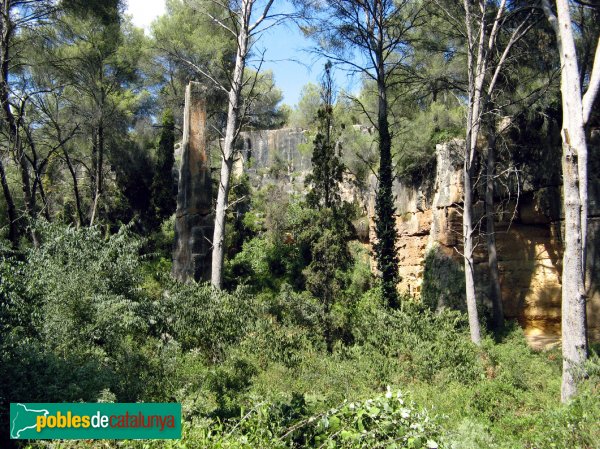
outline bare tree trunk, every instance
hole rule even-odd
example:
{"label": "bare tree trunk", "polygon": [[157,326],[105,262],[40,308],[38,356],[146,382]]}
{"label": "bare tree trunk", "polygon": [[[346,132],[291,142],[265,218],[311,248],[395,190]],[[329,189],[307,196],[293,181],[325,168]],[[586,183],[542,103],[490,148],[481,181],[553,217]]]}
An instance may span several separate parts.
{"label": "bare tree trunk", "polygon": [[[477,3],[479,10],[477,14],[472,13],[475,2],[463,0],[467,40],[468,102],[463,178],[464,182],[463,240],[466,292],[466,297],[472,341],[477,344],[481,342],[474,277],[473,254],[474,247],[473,240],[475,230],[472,217],[473,195],[472,187],[473,167],[481,121],[488,102],[494,91],[501,70],[513,45],[525,35],[532,25],[528,23],[531,13],[526,16],[512,31],[504,49],[500,51],[497,38],[500,31],[504,26],[507,0],[502,0],[497,4],[479,0]],[[494,16],[489,15],[489,7],[496,7]],[[489,56],[497,53],[500,55],[496,62]]]}
{"label": "bare tree trunk", "polygon": [[495,175],[495,169],[496,135],[493,122],[490,120],[488,123],[488,144],[485,203],[486,213],[486,237],[487,243],[489,279],[490,293],[492,305],[492,316],[494,329],[497,333],[501,332],[504,326],[504,318],[501,287],[499,277],[499,273],[495,235],[494,181]]}
{"label": "bare tree trunk", "polygon": [[104,131],[103,126],[101,123],[97,132],[97,161],[95,169],[95,177],[94,175],[95,182],[92,208],[90,222],[90,227],[93,226],[97,212],[99,202],[103,187],[103,173],[104,145]]}
{"label": "bare tree trunk", "polygon": [[83,225],[84,220],[78,184],[77,176],[69,156],[67,150],[63,145],[63,153],[65,157],[66,162],[73,181],[73,188],[76,205],[76,208],[78,220],[78,228]]}
{"label": "bare tree trunk", "polygon": [[[9,44],[13,32],[12,25],[10,21],[10,1],[4,0],[0,5],[2,9],[0,12],[0,37],[1,41],[0,50],[0,101],[4,120],[8,126],[10,135],[9,140],[14,139],[13,132],[13,127],[9,125],[14,122],[9,102],[9,93],[8,80],[10,59],[9,50]],[[17,217],[15,204],[7,181],[3,163],[0,158],[0,180],[2,184],[3,193],[7,203],[7,212],[9,224],[9,238],[14,248],[17,248],[19,243],[19,230],[17,224]]]}
{"label": "bare tree trunk", "polygon": [[483,18],[485,14],[485,2],[479,1],[482,14],[479,30],[479,37],[476,50],[472,24],[471,7],[468,0],[464,0],[465,18],[465,23],[467,27],[468,43],[467,59],[468,77],[468,101],[467,120],[463,172],[463,252],[465,276],[465,292],[471,339],[475,344],[479,345],[481,341],[481,333],[478,315],[474,273],[474,266],[473,253],[474,249],[473,240],[474,231],[472,215],[473,195],[472,185],[473,165],[480,124],[483,87],[485,76],[487,59],[485,46],[486,30],[487,26]]}
{"label": "bare tree trunk", "polygon": [[228,113],[224,145],[222,149],[222,160],[219,185],[216,208],[212,258],[211,284],[216,288],[221,289],[222,285],[222,276],[224,257],[225,217],[228,206],[228,198],[234,152],[233,146],[239,130],[241,93],[248,49],[250,30],[249,22],[253,4],[253,0],[242,0],[241,23],[237,38],[237,48],[235,65],[228,97]]}
{"label": "bare tree trunk", "polygon": [[479,345],[481,341],[481,334],[478,316],[475,286],[474,275],[474,264],[473,253],[474,249],[473,240],[472,201],[472,165],[468,161],[468,156],[464,160],[463,177],[464,190],[463,197],[464,201],[463,208],[463,252],[465,276],[465,289],[469,324],[471,340],[476,344]]}
{"label": "bare tree trunk", "polygon": [[568,0],[556,0],[557,14],[552,11],[549,0],[544,0],[542,4],[545,13],[555,32],[561,64],[561,86],[563,115],[562,144],[563,193],[564,199],[565,229],[562,281],[562,336],[563,372],[561,390],[561,400],[566,403],[576,393],[578,381],[584,376],[583,366],[588,354],[586,312],[585,267],[587,224],[587,146],[585,129],[600,83],[600,48],[597,48],[588,90],[582,99],[580,75]]}
{"label": "bare tree trunk", "polygon": [[84,221],[83,213],[80,196],[77,176],[69,155],[65,145],[63,145],[62,148],[64,157],[67,164],[68,169],[73,181],[73,188],[76,206],[77,218],[78,218],[77,227],[78,228],[83,225]]}
{"label": "bare tree trunk", "polygon": [[[8,79],[8,49],[2,48],[2,77],[0,85],[0,96],[4,118],[8,128],[9,138],[8,146],[10,152],[12,146],[12,153],[18,168],[21,179],[21,186],[23,193],[24,202],[27,218],[32,221],[35,219],[35,205],[32,197],[28,163],[20,136],[19,131],[19,124],[18,120],[13,113],[9,100]],[[31,235],[34,246],[38,247],[38,240],[36,235],[32,228]]]}
{"label": "bare tree trunk", "polygon": [[3,163],[0,157],[0,182],[2,185],[3,192],[7,205],[7,211],[9,230],[9,240],[11,241],[13,248],[17,248],[19,241],[19,235],[18,231],[17,224],[16,210],[13,198],[7,181]]}
{"label": "bare tree trunk", "polygon": [[66,140],[63,140],[62,136],[62,132],[60,126],[55,121],[54,124],[57,135],[58,140],[63,152],[64,157],[67,164],[68,169],[73,181],[73,188],[76,206],[77,218],[77,228],[83,226],[84,218],[79,189],[78,181],[76,172],[74,168],[67,149],[66,146]]}
{"label": "bare tree trunk", "polygon": [[[34,177],[33,184],[31,189],[32,203],[34,211],[37,203],[36,196],[39,188],[40,197],[43,205],[42,212],[47,221],[51,221],[49,210],[49,207],[45,193],[41,176],[42,169],[39,163],[39,159],[34,140],[30,130],[26,125],[23,128],[27,137],[32,156],[31,163],[33,169]],[[43,162],[42,167],[45,165]]]}

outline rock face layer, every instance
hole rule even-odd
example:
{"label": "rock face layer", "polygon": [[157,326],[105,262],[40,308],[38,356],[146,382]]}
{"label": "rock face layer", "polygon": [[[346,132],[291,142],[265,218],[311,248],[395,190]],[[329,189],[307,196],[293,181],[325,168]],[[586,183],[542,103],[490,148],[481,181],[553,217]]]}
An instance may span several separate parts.
{"label": "rock face layer", "polygon": [[[562,237],[564,231],[561,211],[560,186],[533,187],[524,185],[516,202],[516,195],[509,198],[498,198],[498,202],[503,204],[503,209],[496,217],[498,259],[505,316],[519,321],[532,345],[541,346],[558,341],[560,337],[561,305]],[[427,180],[419,187],[406,186],[399,183],[395,185],[397,216],[396,224],[399,231],[399,270],[402,277],[400,289],[435,306],[446,305],[461,307],[464,302],[464,283],[461,253],[462,247],[462,163],[460,159],[461,140],[436,146],[437,169],[434,178]],[[591,339],[598,340],[600,336],[600,294],[597,264],[600,233],[600,212],[598,205],[597,178],[590,181],[590,217],[588,225],[588,322]],[[485,236],[481,236],[475,255],[477,296],[486,304],[489,296],[487,257],[485,246]],[[484,203],[480,200],[474,203],[475,222],[482,220]],[[371,241],[375,236],[371,230]]]}
{"label": "rock face layer", "polygon": [[282,175],[289,175],[293,173],[300,173],[311,169],[311,151],[304,155],[300,150],[300,145],[306,143],[306,133],[299,129],[289,128],[274,130],[250,131],[241,132],[237,144],[237,151],[242,157],[244,168],[251,175],[255,175],[266,169],[283,171]]}
{"label": "rock face layer", "polygon": [[[562,218],[560,177],[555,168],[546,167],[553,157],[548,156],[538,165],[526,161],[519,173],[519,188],[514,184],[495,199],[502,207],[496,216],[496,236],[504,310],[506,318],[518,320],[532,345],[539,348],[560,339],[561,305],[562,237],[565,231]],[[462,244],[462,140],[436,145],[436,171],[418,187],[395,183],[397,217],[396,224],[399,231],[398,251],[402,280],[399,286],[401,290],[434,306],[464,307],[464,276],[461,256]],[[239,133],[237,171],[248,173],[253,183],[259,186],[268,181],[298,186],[298,191],[304,191],[303,177],[310,168],[310,154],[303,152],[301,145],[307,142],[306,133],[296,129],[281,129]],[[587,274],[589,335],[592,340],[600,341],[600,180],[600,161],[597,157],[590,162]],[[376,183],[373,178],[364,192],[357,192],[351,182],[346,182],[343,188],[344,199],[358,201],[365,210],[364,231],[361,241],[367,244],[376,240],[372,225]],[[485,237],[480,235],[474,261],[478,297],[489,307],[487,255],[485,248]],[[482,183],[478,183],[473,219],[485,227],[482,217],[484,210]],[[592,143],[595,149],[600,145],[600,137],[596,134]],[[540,149],[541,154],[546,154],[548,149]],[[524,174],[526,168],[535,173]]]}
{"label": "rock face layer", "polygon": [[178,188],[172,275],[183,283],[192,280],[210,280],[211,262],[211,242],[214,226],[214,217],[212,211],[212,190],[210,169],[206,138],[206,99],[205,90],[200,83],[190,82],[186,88],[183,131]]}

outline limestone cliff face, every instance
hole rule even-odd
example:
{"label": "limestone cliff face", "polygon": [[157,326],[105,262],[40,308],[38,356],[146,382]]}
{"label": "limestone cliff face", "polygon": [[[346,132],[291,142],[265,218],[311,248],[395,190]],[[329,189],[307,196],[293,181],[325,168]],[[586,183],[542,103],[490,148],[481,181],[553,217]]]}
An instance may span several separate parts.
{"label": "limestone cliff face", "polygon": [[[505,315],[520,322],[532,344],[542,345],[556,341],[560,338],[562,237],[559,186],[553,186],[536,189],[530,186],[516,198],[499,198],[503,203],[503,209],[497,216],[497,246]],[[411,295],[441,304],[449,304],[461,307],[463,297],[462,260],[460,253],[462,249],[462,162],[460,156],[461,140],[436,146],[437,171],[419,187],[406,186],[398,182],[395,186],[401,282],[400,288]],[[591,185],[590,212],[588,266],[589,291],[588,320],[592,339],[600,338],[600,294],[597,264],[600,235],[598,184],[596,179]],[[485,251],[485,240],[482,236],[475,257],[478,295],[486,302],[488,297],[487,255]],[[481,200],[474,204],[475,221],[482,218],[484,205]],[[374,215],[372,202],[369,215]],[[371,227],[371,240],[375,237]]]}
{"label": "limestone cliff face", "polygon": [[300,150],[300,144],[306,143],[306,134],[303,130],[294,128],[284,128],[282,129],[241,132],[237,143],[237,149],[241,157],[245,171],[252,175],[256,175],[265,170],[280,170],[287,175],[309,171],[311,164],[311,154],[303,154]]}
{"label": "limestone cliff face", "polygon": [[[539,149],[541,163],[523,160],[518,183],[514,181],[502,189],[497,201],[501,206],[496,218],[498,256],[505,315],[520,322],[532,344],[539,346],[558,341],[560,337],[561,306],[562,220],[558,164],[554,153]],[[395,183],[401,285],[400,289],[433,305],[464,307],[464,279],[461,254],[462,240],[462,175],[461,140],[436,146],[436,170],[418,187]],[[300,151],[299,145],[307,141],[305,132],[294,128],[240,133],[238,170],[247,172],[256,186],[266,182],[282,182],[296,192],[304,190],[303,178],[310,168],[310,155]],[[590,162],[588,254],[588,318],[591,338],[600,341],[600,164],[597,157]],[[374,215],[375,181],[371,179],[370,188],[359,190],[349,178],[342,189],[345,199],[363,204],[367,218],[356,223],[362,242],[373,242],[375,238],[372,222]],[[488,279],[485,240],[482,236],[475,255],[477,291],[484,304],[488,304]],[[480,191],[474,207],[475,221],[482,220],[484,194]],[[591,141],[597,155],[600,135],[595,135]]]}

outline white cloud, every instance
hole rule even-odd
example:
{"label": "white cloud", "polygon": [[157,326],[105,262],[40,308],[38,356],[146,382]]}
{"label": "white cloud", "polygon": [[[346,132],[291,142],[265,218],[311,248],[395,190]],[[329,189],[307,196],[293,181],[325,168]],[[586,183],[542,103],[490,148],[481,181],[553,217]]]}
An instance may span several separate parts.
{"label": "white cloud", "polygon": [[165,13],[165,0],[127,0],[127,6],[126,13],[132,16],[133,25],[146,29],[148,29],[153,20],[157,17]]}

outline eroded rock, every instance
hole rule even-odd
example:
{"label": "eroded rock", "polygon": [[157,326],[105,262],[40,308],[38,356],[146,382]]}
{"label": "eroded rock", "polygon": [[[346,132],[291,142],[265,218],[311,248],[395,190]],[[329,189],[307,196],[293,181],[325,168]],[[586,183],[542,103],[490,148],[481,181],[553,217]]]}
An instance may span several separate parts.
{"label": "eroded rock", "polygon": [[214,226],[214,218],[212,208],[212,191],[209,158],[206,137],[206,98],[204,86],[195,82],[190,82],[186,89],[184,117],[183,139],[181,145],[181,159],[178,188],[172,275],[183,283],[193,279],[198,280],[210,280],[211,268],[211,243]]}

